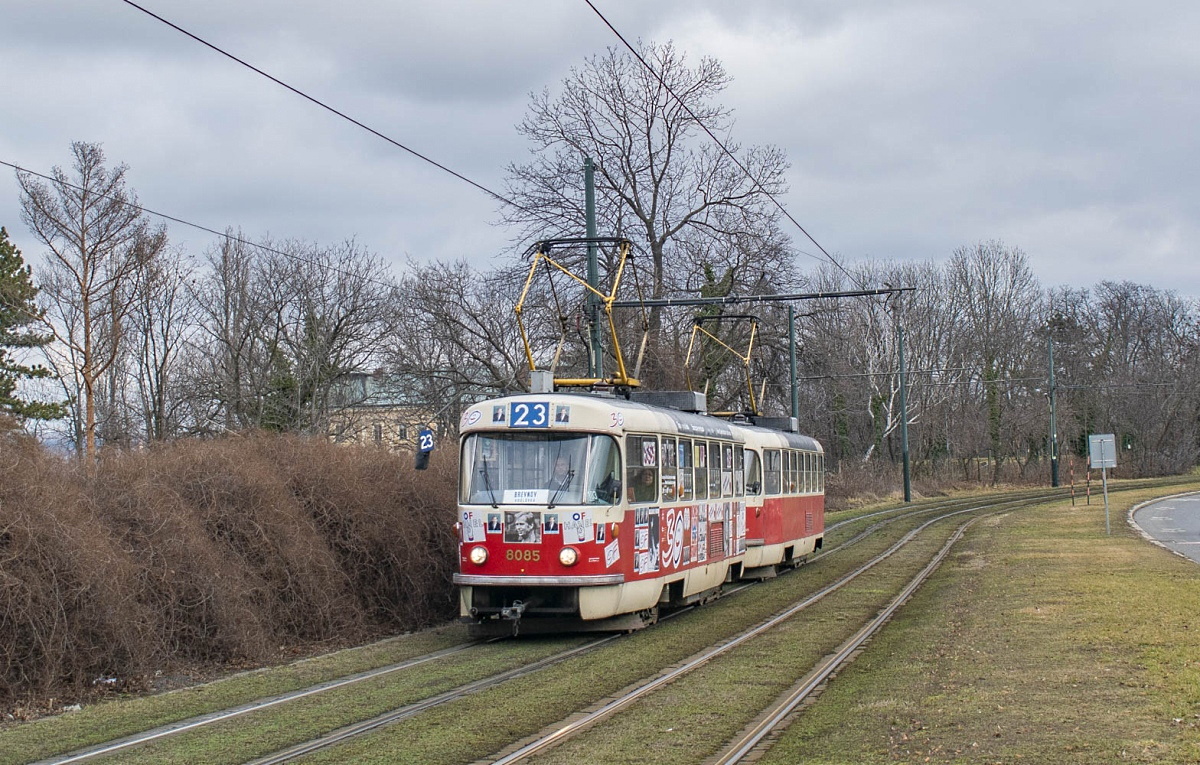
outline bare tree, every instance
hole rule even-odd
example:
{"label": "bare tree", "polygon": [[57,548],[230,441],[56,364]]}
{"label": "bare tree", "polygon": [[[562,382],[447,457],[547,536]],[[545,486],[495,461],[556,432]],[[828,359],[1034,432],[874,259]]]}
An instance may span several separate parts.
{"label": "bare tree", "polygon": [[136,196],[125,188],[126,165],[107,170],[100,145],[78,142],[72,144],[73,175],[55,166],[49,186],[26,173],[16,174],[21,188],[22,218],[36,237],[49,248],[42,294],[49,305],[56,337],[65,347],[81,406],[76,431],[88,462],[95,459],[97,410],[100,381],[116,361],[127,321],[140,290],[139,273],[165,248],[166,236],[162,229],[152,230],[136,203]]}
{"label": "bare tree", "polygon": [[294,378],[293,398],[289,405],[295,416],[286,428],[310,431],[324,431],[330,410],[332,389],[345,374],[373,367],[382,357],[384,342],[397,326],[392,282],[382,261],[349,240],[331,248],[290,242],[283,248],[286,255],[267,253],[262,288],[273,296],[275,349],[282,352]]}
{"label": "bare tree", "polygon": [[990,241],[956,249],[948,264],[948,286],[961,310],[962,327],[972,338],[965,359],[978,370],[992,460],[993,483],[998,481],[1003,460],[1013,454],[1012,444],[1026,439],[1014,432],[1005,416],[1006,407],[1020,391],[1008,382],[1027,370],[1031,356],[1030,345],[1035,341],[1042,292],[1022,251],[998,241]]}
{"label": "bare tree", "polygon": [[195,293],[201,326],[190,367],[194,390],[208,403],[191,405],[195,411],[208,410],[197,419],[217,429],[232,430],[253,427],[286,430],[322,431],[336,398],[330,394],[347,373],[367,370],[381,363],[385,340],[392,335],[397,319],[392,282],[381,260],[350,241],[331,248],[297,242],[251,244],[232,233],[206,255],[209,272],[197,281]]}
{"label": "bare tree", "polygon": [[1059,380],[1065,417],[1059,417],[1069,430],[1067,441],[1082,455],[1088,433],[1107,432],[1119,433],[1122,450],[1120,461],[1142,475],[1176,471],[1193,464],[1200,446],[1196,412],[1200,411],[1200,399],[1195,392],[1194,375],[1200,356],[1200,329],[1194,309],[1174,294],[1128,282],[1103,282],[1088,290],[1059,290],[1053,298],[1056,357],[1062,370]]}
{"label": "bare tree", "polygon": [[190,366],[190,374],[197,400],[193,407],[198,425],[203,429],[207,423],[219,430],[229,431],[247,427],[258,420],[253,402],[258,398],[253,384],[254,372],[262,355],[258,346],[266,334],[264,311],[257,306],[261,297],[256,291],[254,261],[255,248],[246,241],[240,232],[227,231],[225,237],[205,254],[207,272],[194,283],[194,296],[200,321],[200,330]]}
{"label": "bare tree", "polygon": [[[402,328],[392,338],[392,365],[398,374],[407,377],[425,377],[440,380],[443,391],[456,392],[474,388],[499,392],[515,390],[525,385],[522,375],[527,366],[523,347],[512,316],[517,293],[510,272],[478,273],[464,262],[421,265],[409,263],[410,272],[400,282]],[[553,328],[540,327],[533,329],[544,341]]]}
{"label": "bare tree", "polygon": [[[727,138],[732,126],[732,112],[711,102],[730,82],[720,62],[704,57],[694,69],[672,45],[642,44],[638,52],[654,71],[650,71],[632,56],[612,49],[588,60],[564,80],[560,96],[552,97],[548,90],[532,96],[527,116],[517,129],[530,140],[535,158],[529,164],[509,166],[508,190],[521,207],[509,213],[509,222],[521,224],[530,238],[578,233],[583,221],[583,160],[588,156],[596,162],[597,212],[604,232],[631,238],[645,254],[647,294],[655,298],[703,278],[705,264],[719,273],[732,269],[739,278],[748,263],[758,272],[786,274],[790,257],[775,223],[777,212],[768,195],[784,192],[787,161],[776,146],[743,148]],[[653,382],[669,362],[661,357],[662,310],[654,307],[649,316],[651,343],[646,377]],[[728,155],[705,134],[705,128],[725,138]]]}
{"label": "bare tree", "polygon": [[188,340],[195,332],[195,301],[188,287],[193,270],[180,251],[164,251],[164,256],[145,263],[140,278],[144,288],[135,304],[131,317],[132,334],[135,339],[136,377],[135,384],[138,396],[138,408],[144,438],[151,441],[165,440],[179,434],[184,427],[179,414],[185,398],[180,379],[182,358]]}

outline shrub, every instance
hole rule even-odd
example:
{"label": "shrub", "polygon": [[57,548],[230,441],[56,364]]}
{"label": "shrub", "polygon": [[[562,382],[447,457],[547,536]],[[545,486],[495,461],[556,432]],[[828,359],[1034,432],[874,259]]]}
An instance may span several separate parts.
{"label": "shrub", "polygon": [[0,439],[0,705],[38,696],[84,695],[100,676],[134,680],[166,665],[265,661],[278,647],[360,639],[386,631],[410,630],[451,617],[455,605],[451,577],[455,563],[454,510],[455,465],[440,459],[426,472],[413,471],[410,458],[371,448],[333,446],[324,440],[261,434],[210,441],[181,441],[141,452],[109,453],[90,477],[75,462],[50,453],[31,440],[9,434]]}

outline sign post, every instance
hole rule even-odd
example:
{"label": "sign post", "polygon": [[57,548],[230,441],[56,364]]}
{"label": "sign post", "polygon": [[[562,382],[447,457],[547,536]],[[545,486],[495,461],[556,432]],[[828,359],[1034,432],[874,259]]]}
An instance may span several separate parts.
{"label": "sign post", "polygon": [[1106,527],[1106,534],[1111,535],[1109,516],[1109,507],[1106,472],[1109,467],[1116,468],[1116,461],[1115,438],[1113,434],[1091,434],[1089,438],[1089,459],[1091,468],[1100,468],[1102,472],[1102,479],[1105,505]]}
{"label": "sign post", "polygon": [[415,454],[415,469],[419,470],[423,470],[427,469],[431,452],[434,447],[434,434],[431,428],[422,428],[418,434],[418,449]]}

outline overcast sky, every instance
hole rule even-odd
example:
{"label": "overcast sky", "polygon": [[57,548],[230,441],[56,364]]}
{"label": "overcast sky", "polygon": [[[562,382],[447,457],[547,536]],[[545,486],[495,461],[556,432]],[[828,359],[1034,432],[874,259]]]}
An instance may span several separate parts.
{"label": "overcast sky", "polygon": [[[734,141],[782,146],[792,165],[784,206],[827,250],[847,262],[868,259],[944,260],[957,247],[995,238],[1023,249],[1044,286],[1126,279],[1200,299],[1200,259],[1192,254],[1200,226],[1200,3],[1086,0],[966,2],[752,0],[623,2],[592,0],[625,38],[672,42],[693,61],[712,55],[734,79],[719,101],[735,111]],[[495,200],[229,60],[119,0],[0,0],[0,159],[41,172],[70,164],[69,145],[74,140],[102,143],[110,164],[128,164],[128,181],[146,207],[216,229],[239,227],[250,237],[298,238],[331,244],[350,237],[392,262],[463,259],[485,268],[509,245],[511,232],[498,227]],[[502,192],[505,165],[527,161],[528,148],[515,129],[533,91],[556,90],[569,68],[620,42],[582,0],[352,0],[336,3],[307,0],[139,0],[139,4],[486,187]],[[0,171],[0,222],[36,269],[43,251],[20,222],[17,185],[10,169]],[[215,237],[170,223],[170,238],[198,256]],[[791,232],[798,249],[816,251],[797,230]]]}

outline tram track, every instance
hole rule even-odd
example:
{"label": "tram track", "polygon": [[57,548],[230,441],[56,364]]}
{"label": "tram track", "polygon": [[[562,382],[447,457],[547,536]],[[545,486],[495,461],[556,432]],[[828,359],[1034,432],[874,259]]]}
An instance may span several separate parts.
{"label": "tram track", "polygon": [[[304,755],[349,741],[379,728],[408,718],[478,691],[530,673],[606,644],[622,636],[613,635],[517,669],[491,676],[408,706],[382,714],[375,718],[341,728],[326,735],[259,759],[252,760],[248,765],[276,765],[294,760]],[[828,555],[859,540],[892,523],[912,516],[935,512],[947,505],[970,504],[969,500],[954,500],[904,513],[891,512],[889,517],[875,524],[846,543],[823,554]],[[678,673],[672,672],[638,694],[647,693],[662,682],[670,682]],[[872,563],[846,578],[832,589],[836,589],[870,567]],[[692,606],[668,614],[663,620],[676,617],[696,607]],[[740,585],[726,590],[723,596],[727,597],[749,585]],[[824,591],[802,604],[802,608],[828,594]],[[557,735],[569,735],[568,731],[574,730],[574,726],[568,726]],[[889,557],[900,545],[895,545],[883,557]],[[729,649],[742,641],[738,639],[725,647]],[[609,712],[614,712],[624,704],[611,708]],[[628,703],[636,700],[636,696],[623,702]],[[1043,493],[1033,495],[1041,498]]]}
{"label": "tram track", "polygon": [[888,622],[896,612],[938,568],[969,527],[986,515],[962,523],[934,557],[878,615],[840,645],[834,653],[826,657],[771,707],[762,711],[758,719],[736,738],[728,743],[723,752],[711,761],[711,765],[733,765],[745,761],[762,749],[768,738],[786,725],[789,719],[803,703],[813,696],[834,673],[853,658],[856,652]]}
{"label": "tram track", "polygon": [[[1018,507],[1042,501],[1037,499],[1020,499],[955,509],[928,520],[909,531],[885,550],[840,578],[766,621],[732,638],[705,650],[673,668],[628,690],[582,715],[578,714],[553,726],[550,730],[493,759],[483,760],[494,765],[511,765],[530,761],[577,735],[609,719],[653,693],[689,674],[701,669],[732,651],[771,631],[890,559],[934,525],[957,516],[986,510],[992,513],[1003,512],[1006,507]],[[758,745],[804,700],[890,619],[893,613],[927,580],[976,516],[959,527],[932,558],[886,607],[859,629],[830,656],[823,657],[807,675],[798,690],[791,692],[772,709],[765,710],[759,718],[764,721],[752,727],[729,746],[716,762],[724,764],[738,762]]]}
{"label": "tram track", "polygon": [[[186,734],[203,734],[202,729],[220,726],[231,721],[369,681],[461,654],[494,641],[468,642],[382,667],[337,678],[288,692],[257,699],[228,708],[169,723],[138,733],[69,753],[36,761],[41,765],[65,765],[72,763],[107,761],[128,756],[140,748]],[[593,641],[505,671],[488,675],[479,679],[352,724],[343,726],[329,733],[250,761],[261,763],[289,761],[308,753],[358,737],[378,728],[413,716],[479,691],[552,665],[610,642],[610,637]],[[877,523],[859,537],[868,536],[898,518]],[[726,588],[725,596],[729,597],[747,585]],[[676,611],[669,616],[678,616],[692,609]],[[450,665],[445,672],[451,673],[455,670]],[[832,549],[822,555],[832,555]]]}
{"label": "tram track", "polygon": [[[318,695],[329,689],[345,689],[363,681],[397,673],[405,667],[438,659],[447,659],[446,673],[454,674],[468,649],[479,645],[471,643],[402,662],[398,665],[331,681],[294,692],[256,701],[234,708],[171,724],[87,750],[39,761],[47,763],[59,763],[109,760],[140,747],[205,727],[219,727],[216,723]],[[418,717],[431,709],[450,704],[469,695],[502,685],[517,678],[534,674],[553,665],[569,661],[608,643],[592,640],[585,646],[573,647],[551,657],[526,661],[512,671],[495,673],[398,707],[360,722],[341,727],[338,731],[300,744],[291,744],[265,756],[261,753],[255,758],[232,758],[229,762],[284,762],[316,750],[353,740],[393,723]],[[928,514],[944,513],[925,525],[958,513],[979,512],[986,508],[1001,508],[1019,503],[1035,504],[1065,498],[1061,490],[1006,495],[989,502],[978,497],[933,501],[919,508],[908,506],[890,508],[840,520],[828,527],[827,532],[856,531],[853,535],[815,557],[814,561],[823,561],[892,525]],[[867,523],[865,528],[855,530],[855,524]],[[154,761],[157,757],[151,756],[144,761]],[[310,746],[319,740],[320,746]]]}
{"label": "tram track", "polygon": [[65,755],[36,761],[35,765],[65,765],[87,762],[167,737],[180,734],[325,692],[381,677],[459,653],[488,641],[471,641],[386,666],[334,679],[289,692],[259,699],[243,704],[160,726],[146,731]]}

